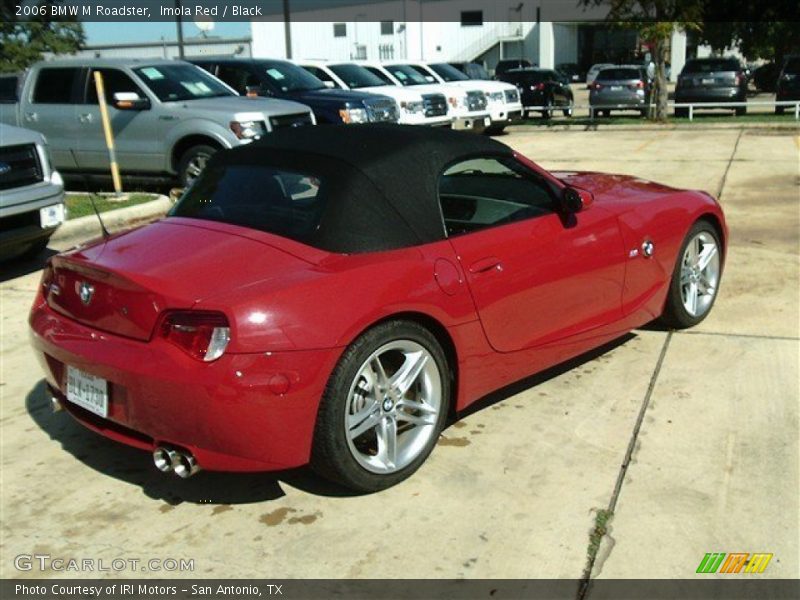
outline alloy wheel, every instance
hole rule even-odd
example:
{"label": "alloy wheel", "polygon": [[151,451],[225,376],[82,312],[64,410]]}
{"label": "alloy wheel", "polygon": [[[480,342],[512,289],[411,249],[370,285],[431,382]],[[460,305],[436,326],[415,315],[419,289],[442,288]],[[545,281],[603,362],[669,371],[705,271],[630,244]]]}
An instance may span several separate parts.
{"label": "alloy wheel", "polygon": [[413,340],[396,340],[383,345],[370,355],[359,368],[348,392],[344,424],[349,449],[356,461],[365,469],[373,473],[386,474],[397,472],[410,464],[425,450],[436,431],[436,425],[442,405],[442,384],[441,375],[435,359],[425,347]]}
{"label": "alloy wheel", "polygon": [[719,284],[720,268],[719,250],[716,242],[710,233],[701,231],[690,240],[683,254],[680,278],[681,297],[684,308],[689,315],[696,317],[704,315],[711,306]]}

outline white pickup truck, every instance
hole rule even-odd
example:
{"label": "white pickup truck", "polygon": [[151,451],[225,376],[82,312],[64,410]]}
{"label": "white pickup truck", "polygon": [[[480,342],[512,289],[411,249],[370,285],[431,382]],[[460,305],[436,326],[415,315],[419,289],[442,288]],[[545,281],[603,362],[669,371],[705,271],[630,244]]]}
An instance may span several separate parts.
{"label": "white pickup truck", "polygon": [[247,143],[278,128],[315,124],[310,107],[286,100],[241,97],[230,87],[195,65],[175,60],[82,58],[40,62],[31,67],[24,81],[17,104],[0,104],[0,122],[30,128],[47,136],[55,166],[67,177],[70,173],[85,177],[108,174],[109,161],[93,79],[94,71],[102,72],[120,171],[123,175],[176,178],[185,186],[195,178],[215,151]]}
{"label": "white pickup truck", "polygon": [[322,81],[328,87],[333,89],[354,90],[386,95],[394,99],[400,110],[399,123],[411,125],[448,126],[452,124],[455,118],[451,111],[446,97],[443,93],[415,91],[411,88],[402,88],[393,84],[389,85],[383,80],[360,65],[350,62],[334,62],[307,60],[299,60],[297,64]]}
{"label": "white pickup truck", "polygon": [[467,129],[477,132],[482,132],[491,125],[491,118],[487,107],[488,101],[485,94],[476,86],[469,89],[449,83],[432,83],[415,70],[405,65],[363,61],[356,62],[382,80],[386,85],[393,85],[423,93],[437,93],[444,94],[448,100],[450,113],[455,117],[453,127],[459,129]]}

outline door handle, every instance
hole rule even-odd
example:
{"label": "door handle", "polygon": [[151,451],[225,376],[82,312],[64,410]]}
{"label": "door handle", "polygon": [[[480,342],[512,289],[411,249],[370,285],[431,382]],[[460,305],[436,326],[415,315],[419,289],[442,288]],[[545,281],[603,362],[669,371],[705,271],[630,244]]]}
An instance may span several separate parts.
{"label": "door handle", "polygon": [[488,257],[479,260],[471,264],[469,268],[469,273],[476,274],[485,273],[493,270],[500,272],[503,270],[502,262],[497,257]]}
{"label": "door handle", "polygon": [[79,116],[79,121],[82,123],[91,123],[93,119],[91,112],[86,114],[83,114]]}
{"label": "door handle", "polygon": [[35,112],[26,112],[24,116],[26,121],[36,122],[38,119],[38,114]]}

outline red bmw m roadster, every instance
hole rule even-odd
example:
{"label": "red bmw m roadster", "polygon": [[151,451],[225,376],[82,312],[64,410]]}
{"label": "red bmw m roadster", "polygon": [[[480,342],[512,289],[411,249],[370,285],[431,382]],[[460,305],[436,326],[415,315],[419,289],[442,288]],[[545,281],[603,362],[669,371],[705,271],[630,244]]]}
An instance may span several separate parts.
{"label": "red bmw m roadster", "polygon": [[277,132],[247,146],[219,153],[163,220],[56,255],[47,266],[30,315],[31,337],[55,402],[88,427],[112,439],[152,452],[157,468],[186,477],[202,469],[222,471],[269,471],[309,464],[321,474],[359,491],[377,491],[409,477],[429,455],[448,416],[496,389],[585,352],[658,318],[673,328],[691,327],[709,315],[720,285],[727,231],[720,205],[705,192],[680,190],[626,176],[591,173],[550,173],[495,140],[457,132],[388,125],[311,128]]}

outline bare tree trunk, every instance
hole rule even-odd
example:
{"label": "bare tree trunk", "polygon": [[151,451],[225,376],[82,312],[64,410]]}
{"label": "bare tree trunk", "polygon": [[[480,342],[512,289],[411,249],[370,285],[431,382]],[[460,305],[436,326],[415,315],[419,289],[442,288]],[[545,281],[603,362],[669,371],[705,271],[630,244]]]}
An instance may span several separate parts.
{"label": "bare tree trunk", "polygon": [[659,34],[654,41],[655,67],[655,74],[654,91],[656,103],[655,108],[655,120],[660,121],[666,121],[668,117],[668,91],[666,73],[666,65],[669,37],[663,37]]}

